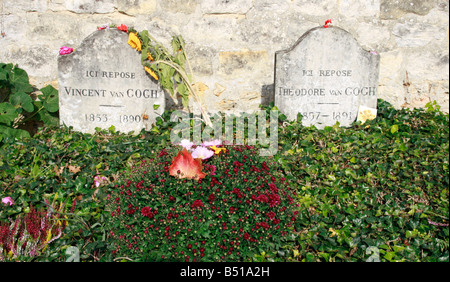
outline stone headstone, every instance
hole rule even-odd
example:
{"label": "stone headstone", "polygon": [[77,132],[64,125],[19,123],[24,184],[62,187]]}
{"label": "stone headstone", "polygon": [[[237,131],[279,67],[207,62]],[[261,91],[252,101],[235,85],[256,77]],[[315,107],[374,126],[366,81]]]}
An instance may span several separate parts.
{"label": "stone headstone", "polygon": [[275,104],[282,113],[290,120],[295,120],[299,112],[303,115],[302,124],[306,126],[313,125],[320,129],[326,126],[331,126],[339,122],[340,126],[348,126],[356,120],[360,106],[376,109],[379,71],[379,55],[374,52],[370,52],[362,48],[350,33],[338,27],[317,27],[306,32],[290,49],[276,52],[275,57]]}
{"label": "stone headstone", "polygon": [[149,130],[156,119],[157,115],[164,111],[165,103],[164,93],[159,84],[148,75],[141,63],[141,55],[128,44],[128,33],[112,28],[97,31],[88,36],[73,53],[59,56],[58,60],[59,82],[60,123],[72,126],[74,130],[89,133],[95,132],[95,127],[107,129],[114,125],[116,131],[127,133],[131,131],[137,133],[144,128]]}

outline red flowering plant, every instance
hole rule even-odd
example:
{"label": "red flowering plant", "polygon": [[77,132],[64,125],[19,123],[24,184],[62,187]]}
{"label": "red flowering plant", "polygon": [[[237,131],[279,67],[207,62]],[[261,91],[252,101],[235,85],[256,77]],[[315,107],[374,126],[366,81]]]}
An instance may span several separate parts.
{"label": "red flowering plant", "polygon": [[47,210],[30,207],[29,212],[20,214],[14,221],[10,219],[10,223],[0,222],[0,261],[29,261],[42,254],[50,243],[58,239],[63,235],[63,231],[67,224],[66,217],[62,215],[64,208],[64,203],[58,204],[54,201],[50,205],[47,199],[45,201],[48,206]]}
{"label": "red flowering plant", "polygon": [[296,194],[271,158],[259,156],[259,150],[250,146],[225,146],[215,145],[209,147],[215,155],[202,159],[193,157],[196,148],[187,149],[176,146],[163,150],[153,159],[141,161],[128,171],[124,172],[107,198],[107,227],[109,231],[109,246],[115,261],[124,259],[138,261],[253,261],[257,255],[272,250],[274,255],[293,235],[298,206],[294,202]]}

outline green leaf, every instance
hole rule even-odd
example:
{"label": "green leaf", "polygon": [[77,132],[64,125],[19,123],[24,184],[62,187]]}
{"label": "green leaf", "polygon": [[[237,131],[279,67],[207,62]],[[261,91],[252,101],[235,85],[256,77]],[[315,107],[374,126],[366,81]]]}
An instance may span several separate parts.
{"label": "green leaf", "polygon": [[[144,46],[148,46],[150,42],[149,34],[147,30],[143,30],[143,31],[139,33],[141,37],[143,47]],[[147,52],[145,52],[145,55],[147,55]],[[144,53],[143,51],[142,53]]]}
{"label": "green leaf", "polygon": [[55,126],[59,125],[59,117],[57,114],[48,112],[49,111],[40,111],[38,114],[39,118],[45,125],[50,126]]}
{"label": "green leaf", "polygon": [[10,75],[9,80],[13,87],[13,93],[22,92],[29,93],[33,91],[33,89],[29,82],[29,79],[27,74],[25,70],[21,69],[16,66],[12,69],[12,73]]}
{"label": "green leaf", "polygon": [[4,137],[10,137],[19,139],[23,138],[27,138],[31,136],[30,135],[28,131],[20,129],[13,128],[6,126],[0,125],[0,135],[2,135]]}
{"label": "green leaf", "polygon": [[116,131],[114,126],[112,124],[108,129],[108,131],[112,134],[114,134]]}
{"label": "green leaf", "polygon": [[15,92],[17,93],[11,95],[10,98],[10,103],[15,106],[19,106],[28,112],[32,112],[34,109],[33,101],[31,97],[27,94],[23,92]]}
{"label": "green leaf", "polygon": [[0,123],[3,123],[9,125],[14,121],[14,119],[18,117],[18,114],[15,107],[11,104],[7,102],[0,104]]}
{"label": "green leaf", "polygon": [[306,256],[306,261],[309,262],[313,262],[315,261],[314,256],[315,255],[311,253],[307,253]]}
{"label": "green leaf", "polygon": [[142,64],[146,61],[148,57],[147,52],[148,52],[148,48],[142,48],[141,53],[141,62]]}
{"label": "green leaf", "polygon": [[58,92],[53,86],[49,85],[48,85],[40,90],[42,92],[43,96],[44,104],[43,104],[45,109],[49,112],[54,113],[52,112],[57,112],[59,109],[59,105]]}
{"label": "green leaf", "polygon": [[398,131],[398,127],[399,128],[397,124],[395,124],[391,126],[390,131],[392,134],[393,134]]}

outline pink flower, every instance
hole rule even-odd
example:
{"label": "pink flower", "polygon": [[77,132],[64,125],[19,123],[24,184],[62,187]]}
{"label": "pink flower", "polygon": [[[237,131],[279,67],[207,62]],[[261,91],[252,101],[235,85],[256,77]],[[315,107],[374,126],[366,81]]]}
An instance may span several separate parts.
{"label": "pink flower", "polygon": [[14,200],[10,197],[6,197],[2,199],[2,203],[6,205],[6,204],[10,204],[8,205],[10,206],[14,204]]}
{"label": "pink flower", "polygon": [[216,175],[215,172],[217,169],[218,168],[214,165],[204,164],[205,169],[210,172],[210,175]]}
{"label": "pink flower", "polygon": [[59,53],[60,55],[64,55],[72,53],[74,50],[74,49],[69,47],[63,46],[62,48],[61,46]]}
{"label": "pink flower", "polygon": [[105,24],[99,27],[98,26],[98,30],[110,29],[110,24]]}
{"label": "pink flower", "polygon": [[186,148],[186,150],[190,150],[193,145],[193,142],[190,141],[186,139],[182,139],[184,140],[181,140],[180,144],[178,145],[180,145],[184,148]]}
{"label": "pink flower", "polygon": [[94,178],[94,183],[96,187],[100,187],[99,186],[107,181],[107,178],[103,176],[97,175]]}
{"label": "pink flower", "polygon": [[193,150],[192,155],[192,157],[195,159],[200,159],[204,160],[209,158],[214,155],[214,151],[209,150],[208,148],[202,147],[197,147]]}

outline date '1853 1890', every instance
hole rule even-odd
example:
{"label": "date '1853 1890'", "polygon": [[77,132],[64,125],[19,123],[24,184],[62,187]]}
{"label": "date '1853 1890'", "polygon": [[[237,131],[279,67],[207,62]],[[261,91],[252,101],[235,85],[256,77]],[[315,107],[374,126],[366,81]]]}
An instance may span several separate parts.
{"label": "date '1853 1890'", "polygon": [[[96,114],[92,113],[90,114],[85,114],[85,120],[88,122],[92,122],[103,123],[114,120],[114,119],[106,114]],[[119,123],[138,123],[142,122],[143,118],[139,115],[118,115]]]}

